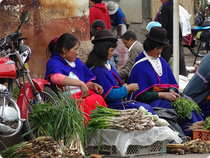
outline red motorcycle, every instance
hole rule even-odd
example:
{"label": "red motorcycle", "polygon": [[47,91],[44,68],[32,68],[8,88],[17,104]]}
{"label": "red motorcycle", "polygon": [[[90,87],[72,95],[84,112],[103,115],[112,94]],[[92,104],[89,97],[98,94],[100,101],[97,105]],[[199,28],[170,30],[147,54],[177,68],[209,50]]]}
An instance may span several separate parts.
{"label": "red motorcycle", "polygon": [[[33,110],[33,106],[37,103],[42,104],[48,102],[55,103],[56,94],[49,88],[50,83],[43,79],[38,78],[36,79],[32,79],[29,74],[29,68],[27,62],[31,56],[31,51],[29,47],[23,44],[23,40],[28,38],[21,38],[22,34],[19,30],[24,22],[28,22],[30,13],[27,11],[21,14],[20,19],[20,24],[17,30],[12,34],[0,39],[0,54],[3,58],[0,58],[0,137],[9,137],[14,135],[22,129],[22,133],[24,133],[31,130],[33,125],[32,125],[28,116]],[[12,98],[13,93],[14,83],[16,83],[19,93],[16,101]],[[26,138],[27,139],[36,138],[32,131]]]}

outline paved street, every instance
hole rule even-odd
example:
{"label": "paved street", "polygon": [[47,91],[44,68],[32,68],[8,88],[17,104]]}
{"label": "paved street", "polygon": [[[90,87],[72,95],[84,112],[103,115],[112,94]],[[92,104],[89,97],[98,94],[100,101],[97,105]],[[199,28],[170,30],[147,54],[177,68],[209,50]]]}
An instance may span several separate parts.
{"label": "paved street", "polygon": [[[189,50],[190,49],[184,48],[185,58],[186,66],[193,66],[193,63],[195,59],[195,56],[193,55],[192,54]],[[197,61],[203,59],[199,57],[198,56]]]}
{"label": "paved street", "polygon": [[146,156],[149,158],[210,158],[210,154],[189,154],[183,155],[169,154],[165,154],[167,155],[155,156]]}

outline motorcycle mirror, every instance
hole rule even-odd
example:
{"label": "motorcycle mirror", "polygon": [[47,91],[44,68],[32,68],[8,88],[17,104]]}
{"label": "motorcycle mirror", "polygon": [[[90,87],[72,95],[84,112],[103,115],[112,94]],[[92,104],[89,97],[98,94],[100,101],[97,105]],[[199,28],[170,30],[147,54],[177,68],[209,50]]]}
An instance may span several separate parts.
{"label": "motorcycle mirror", "polygon": [[19,20],[21,23],[26,22],[30,19],[29,18],[30,12],[28,11],[24,11],[26,12],[22,12]]}

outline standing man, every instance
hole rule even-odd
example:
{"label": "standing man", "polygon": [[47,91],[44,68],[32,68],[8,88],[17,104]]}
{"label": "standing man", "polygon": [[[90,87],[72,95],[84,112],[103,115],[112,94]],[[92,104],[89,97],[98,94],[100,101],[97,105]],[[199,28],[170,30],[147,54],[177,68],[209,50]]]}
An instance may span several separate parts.
{"label": "standing man", "polygon": [[106,7],[105,3],[102,3],[102,0],[89,0],[90,9],[89,10],[89,19],[90,29],[92,24],[95,20],[101,20],[105,23],[105,27],[106,29],[110,29],[111,25],[111,23],[109,13]]}
{"label": "standing man", "polygon": [[135,61],[136,57],[140,56],[139,55],[143,50],[143,45],[138,41],[137,40],[136,34],[135,33],[131,31],[128,31],[122,35],[122,40],[125,45],[126,48],[127,46],[129,53],[129,58],[125,64],[118,68],[118,73],[121,78],[122,79],[126,81],[127,81],[128,76]]}
{"label": "standing man", "polygon": [[[169,44],[165,46],[161,54],[161,58],[162,57],[168,62],[170,58],[173,53],[173,0],[160,0],[162,3],[162,7],[161,5],[160,10],[157,14],[155,20],[161,23],[163,28],[165,28],[167,31],[167,39],[169,40]],[[181,30],[180,28],[179,30],[179,74],[185,76],[187,75],[186,70],[185,60],[184,56],[183,41]]]}
{"label": "standing man", "polygon": [[118,4],[114,3],[113,1],[109,1],[106,6],[109,12],[111,21],[111,31],[113,32],[115,29],[117,32],[117,38],[119,38],[125,33],[127,29],[125,23],[124,25],[125,16]]}

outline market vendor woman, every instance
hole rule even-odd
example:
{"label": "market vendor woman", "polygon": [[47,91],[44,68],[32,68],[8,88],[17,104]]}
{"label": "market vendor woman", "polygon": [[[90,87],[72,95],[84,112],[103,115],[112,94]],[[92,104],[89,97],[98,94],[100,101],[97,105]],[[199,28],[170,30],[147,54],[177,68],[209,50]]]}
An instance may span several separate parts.
{"label": "market vendor woman", "polygon": [[123,86],[123,83],[120,77],[114,68],[109,64],[108,60],[110,60],[114,54],[114,50],[117,46],[117,38],[115,38],[110,30],[104,29],[106,30],[100,30],[96,32],[95,37],[95,38],[92,42],[94,45],[94,47],[90,54],[89,53],[88,59],[86,63],[86,66],[91,69],[94,74],[96,75],[96,79],[95,82],[102,86],[104,90],[103,94],[102,95],[106,102],[108,107],[110,108],[122,110],[125,109],[140,108],[138,107],[143,106],[149,111],[153,114],[155,113],[154,112],[151,107],[147,104],[137,102],[133,101],[128,101],[126,102],[128,94],[131,94],[135,92],[139,89],[139,87],[137,83],[133,83],[129,85]]}
{"label": "market vendor woman", "polygon": [[[143,44],[144,51],[137,57],[130,74],[128,80],[128,84],[134,83],[138,83],[139,88],[134,94],[131,98],[137,101],[147,103],[151,105],[154,109],[155,107],[169,109],[174,109],[170,103],[181,96],[178,93],[178,85],[173,74],[171,69],[167,62],[161,57],[159,57],[164,47],[167,43],[167,34],[166,30],[162,27],[152,27],[150,31],[146,36],[147,38]],[[194,111],[192,111],[192,118],[183,120],[183,119],[179,122],[186,136],[193,133],[185,130],[187,124],[192,123],[203,120],[200,114],[198,114]],[[168,117],[168,120],[172,118],[173,117]]]}
{"label": "market vendor woman", "polygon": [[98,84],[91,82],[96,78],[94,74],[81,62],[79,58],[77,58],[78,53],[78,49],[80,45],[80,43],[77,38],[73,34],[66,33],[57,38],[56,38],[50,42],[46,53],[52,53],[50,59],[47,63],[46,72],[46,79],[51,82],[51,86],[53,89],[57,86],[63,90],[63,93],[72,94],[73,98],[77,98],[78,101],[81,101],[79,106],[83,111],[87,119],[89,119],[89,114],[91,110],[96,109],[96,105],[98,104],[106,107],[106,104],[104,100],[101,95],[98,95],[103,93],[103,88]]}

